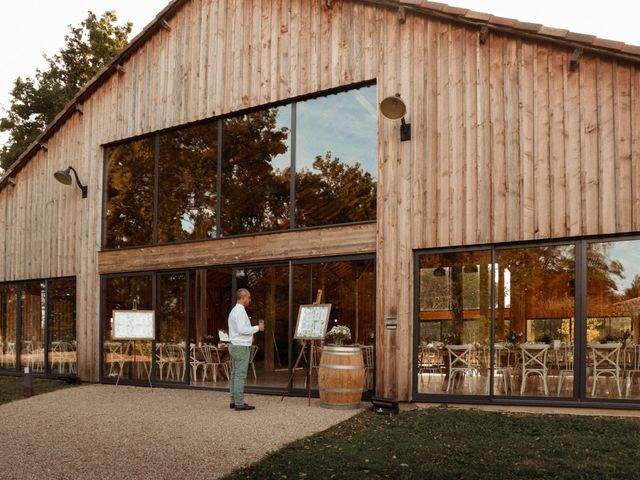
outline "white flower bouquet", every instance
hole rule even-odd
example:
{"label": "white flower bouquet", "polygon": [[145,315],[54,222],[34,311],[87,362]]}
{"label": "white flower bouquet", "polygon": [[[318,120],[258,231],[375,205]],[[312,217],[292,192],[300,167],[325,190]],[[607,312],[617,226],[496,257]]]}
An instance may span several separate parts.
{"label": "white flower bouquet", "polygon": [[346,326],[336,325],[327,333],[326,337],[332,339],[336,345],[342,345],[345,340],[351,340],[351,334],[350,329]]}

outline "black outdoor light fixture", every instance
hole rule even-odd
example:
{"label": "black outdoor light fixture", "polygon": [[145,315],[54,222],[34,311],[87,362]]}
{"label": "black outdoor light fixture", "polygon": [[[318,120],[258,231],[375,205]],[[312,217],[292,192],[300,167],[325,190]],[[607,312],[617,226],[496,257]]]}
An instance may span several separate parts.
{"label": "black outdoor light fixture", "polygon": [[394,96],[390,96],[384,99],[380,104],[380,112],[387,118],[393,120],[401,119],[400,134],[400,141],[406,141],[411,139],[411,124],[405,122],[404,116],[405,116],[407,109],[405,104],[401,98],[399,92]]}
{"label": "black outdoor light fixture", "polygon": [[73,167],[69,166],[66,170],[61,170],[54,173],[54,176],[56,180],[65,185],[72,185],[72,178],[70,172],[73,172],[78,186],[81,190],[82,194],[82,198],[87,198],[87,187],[80,182],[77,172]]}

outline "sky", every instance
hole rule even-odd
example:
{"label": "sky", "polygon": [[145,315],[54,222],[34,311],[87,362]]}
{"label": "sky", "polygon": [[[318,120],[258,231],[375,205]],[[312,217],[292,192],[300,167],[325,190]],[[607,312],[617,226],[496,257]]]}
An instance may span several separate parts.
{"label": "sky", "polygon": [[[10,102],[10,93],[15,78],[19,76],[33,76],[36,68],[45,66],[42,54],[52,55],[62,47],[69,25],[78,25],[86,16],[87,11],[91,10],[98,14],[106,10],[115,10],[121,20],[133,21],[133,36],[141,31],[170,0],[0,0],[0,109],[7,108]],[[637,20],[640,16],[640,3],[632,0],[547,0],[524,1],[503,0],[444,0],[448,4],[529,22],[540,23],[550,27],[563,28],[580,33],[594,34],[602,38],[624,41],[631,44],[640,45],[640,30],[637,26]],[[0,134],[0,145],[6,140],[6,135]]]}

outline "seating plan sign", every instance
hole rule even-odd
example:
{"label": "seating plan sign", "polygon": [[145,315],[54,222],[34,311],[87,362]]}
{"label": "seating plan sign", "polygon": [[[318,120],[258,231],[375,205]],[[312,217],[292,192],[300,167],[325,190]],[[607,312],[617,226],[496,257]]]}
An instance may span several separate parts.
{"label": "seating plan sign", "polygon": [[143,310],[113,310],[113,321],[112,340],[153,340],[155,336],[155,312]]}
{"label": "seating plan sign", "polygon": [[331,304],[310,304],[308,305],[300,305],[294,339],[321,340],[325,338],[331,308]]}

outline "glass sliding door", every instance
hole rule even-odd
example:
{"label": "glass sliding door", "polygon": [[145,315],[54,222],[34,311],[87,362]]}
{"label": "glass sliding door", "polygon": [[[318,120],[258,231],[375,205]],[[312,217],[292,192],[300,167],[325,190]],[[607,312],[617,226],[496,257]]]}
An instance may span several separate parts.
{"label": "glass sliding door", "polygon": [[[253,325],[257,324],[259,320],[264,320],[265,330],[254,335],[254,344],[251,351],[251,361],[247,377],[247,386],[283,388],[287,383],[289,368],[289,266],[268,266],[263,267],[239,268],[234,270],[236,288],[247,288],[251,293],[252,301],[248,307],[247,312]],[[236,304],[234,295],[232,304]]]}
{"label": "glass sliding door", "polygon": [[46,295],[45,284],[42,282],[25,283],[21,286],[20,301],[21,324],[20,327],[21,340],[20,345],[20,367],[24,368],[28,367],[31,372],[44,373],[45,369],[45,315]]}
{"label": "glass sliding door", "polygon": [[494,355],[494,395],[501,396],[505,395],[535,397],[573,397],[574,367],[575,255],[575,245],[558,245],[554,246],[528,247],[496,250],[494,270],[495,294],[494,314],[495,318]]}
{"label": "glass sliding door", "polygon": [[191,386],[208,387],[228,387],[228,351],[226,342],[227,318],[232,306],[232,269],[227,267],[220,267],[196,270],[190,274],[189,341],[190,382]]}
{"label": "glass sliding door", "polygon": [[589,243],[587,249],[587,298],[586,351],[584,355],[586,366],[586,394],[587,398],[606,399],[640,399],[640,240],[614,241]]}
{"label": "glass sliding door", "polygon": [[48,321],[48,356],[50,373],[64,375],[77,374],[76,314],[76,282],[74,278],[47,281]]}
{"label": "glass sliding door", "polygon": [[15,370],[17,363],[17,351],[16,347],[17,331],[17,289],[15,285],[11,284],[2,284],[0,287],[0,370]]}
{"label": "glass sliding door", "polygon": [[[365,366],[365,390],[372,390],[374,385],[374,362],[373,358],[375,327],[375,261],[372,259],[295,264],[293,268],[293,310],[292,327],[294,329],[300,305],[315,303],[318,292],[322,290],[322,302],[332,304],[328,330],[337,325],[347,326],[351,332],[351,343],[362,347]],[[294,388],[306,388],[306,376],[301,373],[294,376]],[[300,341],[294,340],[293,359],[297,358],[300,345]],[[312,376],[312,387],[317,389],[317,370]],[[315,352],[314,365],[318,366],[320,358],[319,352]],[[306,362],[303,367],[307,367]]]}
{"label": "glass sliding door", "polygon": [[456,252],[426,255],[419,257],[419,309],[418,316],[419,326],[418,365],[418,393],[458,395],[487,395],[489,391],[490,353],[491,253],[490,249],[471,252]]}
{"label": "glass sliding door", "polygon": [[103,376],[114,380],[118,378],[146,382],[150,372],[152,361],[152,341],[143,341],[131,342],[112,338],[113,327],[112,310],[131,310],[135,307],[140,310],[153,310],[152,293],[152,275],[137,275],[135,276],[127,276],[109,277],[104,280],[103,287],[104,296],[103,311]]}
{"label": "glass sliding door", "polygon": [[187,275],[184,271],[177,273],[160,274],[156,275],[157,288],[156,329],[154,358],[155,362],[155,377],[157,381],[178,383],[185,382],[187,377],[186,373],[188,365],[187,358],[188,351],[186,341],[187,297]]}

